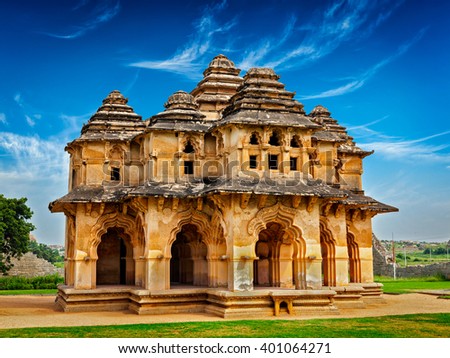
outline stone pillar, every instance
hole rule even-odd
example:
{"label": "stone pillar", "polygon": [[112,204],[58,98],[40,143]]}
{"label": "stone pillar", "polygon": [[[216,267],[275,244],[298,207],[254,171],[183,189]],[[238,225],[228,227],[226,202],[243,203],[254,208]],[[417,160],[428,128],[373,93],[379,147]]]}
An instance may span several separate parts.
{"label": "stone pillar", "polygon": [[335,246],[335,254],[336,276],[336,286],[343,286],[348,285],[349,281],[348,271],[349,273],[348,251],[347,247]]}
{"label": "stone pillar", "polygon": [[305,262],[306,270],[306,285],[308,289],[321,289],[322,285],[322,266],[321,249],[320,244],[314,244],[310,243],[307,245],[306,258],[306,264]]}
{"label": "stone pillar", "polygon": [[249,291],[253,290],[253,263],[255,259],[253,252],[254,252],[253,245],[242,247],[233,246],[233,255],[230,260],[229,269],[229,278],[228,289],[231,291]]}
{"label": "stone pillar", "polygon": [[144,287],[145,281],[145,262],[144,258],[137,258],[134,260],[135,264],[135,285],[140,287]]}
{"label": "stone pillar", "polygon": [[360,256],[361,279],[361,283],[372,283],[374,279],[373,274],[373,257],[372,248],[370,247],[368,248],[359,248]]}
{"label": "stone pillar", "polygon": [[149,250],[146,255],[145,260],[146,272],[145,279],[144,288],[150,290],[165,290],[170,288],[170,278],[166,278],[166,267],[170,261],[169,259],[165,258],[160,250]]}
{"label": "stone pillar", "polygon": [[95,275],[96,273],[95,266],[97,260],[89,258],[86,252],[77,249],[75,257],[73,260],[74,274],[74,289],[94,289],[96,285],[96,279]]}

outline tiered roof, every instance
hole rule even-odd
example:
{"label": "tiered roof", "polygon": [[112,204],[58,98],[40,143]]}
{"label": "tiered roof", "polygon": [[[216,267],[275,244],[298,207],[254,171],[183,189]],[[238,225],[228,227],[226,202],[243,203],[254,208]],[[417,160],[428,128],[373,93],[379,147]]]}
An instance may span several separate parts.
{"label": "tiered roof", "polygon": [[210,125],[204,121],[205,115],[199,111],[199,106],[192,95],[183,91],[178,91],[171,95],[168,99],[164,106],[166,109],[150,118],[149,123],[148,130],[153,130],[157,129],[162,130],[191,131],[204,131],[208,129]]}
{"label": "tiered roof", "polygon": [[347,133],[346,128],[340,125],[335,119],[331,117],[329,110],[321,105],[317,105],[311,112],[309,116],[314,122],[321,125],[323,129],[313,132],[312,138],[318,141],[327,142],[334,142],[339,143],[338,152],[343,153],[353,154],[364,157],[373,153],[373,151],[365,151],[355,145],[353,138]]}
{"label": "tiered roof", "polygon": [[97,112],[91,117],[87,124],[83,125],[80,138],[77,140],[129,140],[144,130],[145,126],[141,116],[135,113],[132,107],[127,104],[128,100],[118,91],[114,89],[103,101],[102,106],[98,108]]}
{"label": "tiered roof", "polygon": [[236,68],[233,62],[223,55],[217,55],[210,63],[207,69],[203,72],[204,78],[198,83],[196,87],[191,93],[199,105],[199,109],[208,115],[206,119],[218,119],[220,111],[227,106],[231,97],[235,94],[237,89],[241,84],[243,80],[239,75],[240,70]]}
{"label": "tiered roof", "polygon": [[287,91],[282,83],[278,81],[280,77],[271,68],[251,68],[244,77],[244,81],[230,101],[230,105],[223,111],[223,115],[218,125],[222,125],[226,123],[238,123],[268,125],[319,128],[319,126],[311,121],[306,115],[302,104],[294,99],[295,93]]}

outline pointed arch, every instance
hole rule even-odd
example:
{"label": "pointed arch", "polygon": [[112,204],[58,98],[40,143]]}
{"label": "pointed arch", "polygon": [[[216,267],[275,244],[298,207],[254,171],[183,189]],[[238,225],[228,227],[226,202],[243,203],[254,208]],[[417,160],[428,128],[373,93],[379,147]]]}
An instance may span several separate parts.
{"label": "pointed arch", "polygon": [[133,247],[138,245],[139,243],[137,240],[135,221],[131,216],[120,214],[116,212],[115,213],[105,214],[99,217],[96,224],[92,225],[89,245],[89,249],[90,257],[97,260],[97,248],[101,241],[101,237],[107,232],[109,228],[117,227],[123,229],[125,234],[130,238],[131,243]]}
{"label": "pointed arch", "polygon": [[[200,156],[202,152],[203,143],[197,138],[189,134],[183,136],[180,141],[180,151],[186,154],[195,154],[196,156]],[[187,152],[185,151],[188,146],[192,147],[192,151]]]}
{"label": "pointed arch", "polygon": [[[256,283],[262,283],[272,285],[277,287],[282,286],[290,287],[292,285],[299,289],[306,289],[306,263],[305,259],[306,245],[301,229],[294,224],[296,210],[278,203],[273,206],[261,209],[249,223],[248,228],[248,232],[253,238],[255,257],[258,257],[259,254],[263,255],[263,260],[254,262],[254,279]],[[260,274],[262,270],[266,271],[268,276],[264,279]]]}
{"label": "pointed arch", "polygon": [[336,242],[332,232],[329,228],[327,222],[325,218],[320,218],[320,240],[322,259],[322,264],[323,286],[336,286]]}
{"label": "pointed arch", "polygon": [[247,136],[246,140],[246,144],[255,145],[261,145],[262,141],[262,137],[260,133],[257,131],[253,131]]}
{"label": "pointed arch", "polygon": [[[211,287],[216,287],[226,285],[227,267],[227,262],[220,258],[226,256],[226,245],[225,236],[226,230],[224,221],[221,215],[216,211],[211,218],[205,213],[192,208],[187,210],[178,214],[178,218],[176,226],[172,229],[169,239],[164,250],[164,256],[170,259],[168,270],[172,273],[167,276],[173,280],[177,279],[181,282]],[[178,273],[174,275],[172,270],[178,270]],[[170,281],[166,284],[170,288]]]}
{"label": "pointed arch", "polygon": [[359,246],[356,239],[355,235],[351,232],[347,230],[347,244],[349,260],[349,282],[361,283],[361,264],[359,250]]}

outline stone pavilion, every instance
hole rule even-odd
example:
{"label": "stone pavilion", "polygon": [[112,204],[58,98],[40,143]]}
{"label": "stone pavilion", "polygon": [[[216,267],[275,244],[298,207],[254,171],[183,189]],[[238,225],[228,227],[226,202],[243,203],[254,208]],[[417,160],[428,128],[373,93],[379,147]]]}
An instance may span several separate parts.
{"label": "stone pavilion", "polygon": [[398,210],[365,195],[362,186],[363,159],[373,153],[361,149],[325,107],[318,105],[308,114],[271,68],[250,68],[244,76],[226,56],[216,56],[203,73],[203,78],[191,92],[177,91],[168,98],[163,111],[143,120],[119,91],[111,91],[98,110],[82,128],[80,137],[67,144],[66,151],[70,154],[69,192],[49,205],[51,212],[63,212],[66,218],[65,284],[59,287],[57,301],[65,311],[108,310],[130,310],[140,314],[153,314],[187,312],[206,312],[224,317],[242,317],[258,315],[303,314],[310,312],[339,312],[340,306],[364,307],[369,300],[382,300],[381,284],[374,283],[372,251],[372,219],[375,215]]}

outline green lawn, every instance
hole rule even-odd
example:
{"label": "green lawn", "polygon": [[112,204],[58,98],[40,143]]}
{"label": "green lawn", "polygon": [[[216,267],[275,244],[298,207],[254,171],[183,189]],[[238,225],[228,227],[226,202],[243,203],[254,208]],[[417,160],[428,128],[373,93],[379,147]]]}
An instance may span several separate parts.
{"label": "green lawn", "polygon": [[230,338],[234,337],[247,338],[415,338],[424,337],[435,338],[450,337],[450,313],[443,314],[427,314],[348,319],[319,319],[295,321],[291,320],[253,320],[179,323],[126,325],[112,326],[34,328],[14,329],[0,329],[0,338],[14,337],[33,338],[82,338],[172,338]]}
{"label": "green lawn", "polygon": [[437,277],[411,278],[399,278],[395,280],[390,277],[376,277],[375,281],[383,284],[383,292],[388,293],[397,294],[410,293],[417,290],[450,290],[450,282]]}
{"label": "green lawn", "polygon": [[57,293],[57,289],[30,289],[28,290],[0,290],[0,295],[55,295],[55,297]]}
{"label": "green lawn", "polygon": [[[206,337],[213,338],[217,337],[226,338],[236,337],[249,338],[259,338],[263,337],[272,338],[352,338],[356,337],[365,338],[414,338],[425,337],[434,338],[443,337],[450,338],[450,312],[441,314],[426,314],[348,319],[319,319],[295,321],[291,320],[253,320],[231,321],[175,323],[159,324],[140,324],[136,325],[65,327],[9,329],[0,329],[0,338],[13,337],[49,337],[72,338],[84,337],[105,338],[134,338],[157,337],[201,338]],[[450,282],[437,278],[394,279],[387,277],[376,277],[375,281],[383,283],[384,292],[398,294],[409,293],[415,290],[441,290],[450,289]],[[0,294],[56,294],[56,290],[0,290]]]}

